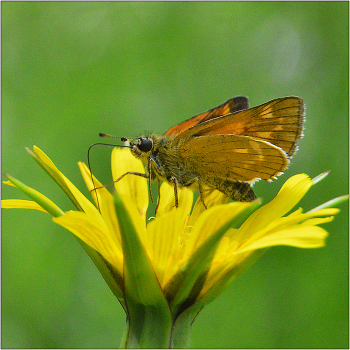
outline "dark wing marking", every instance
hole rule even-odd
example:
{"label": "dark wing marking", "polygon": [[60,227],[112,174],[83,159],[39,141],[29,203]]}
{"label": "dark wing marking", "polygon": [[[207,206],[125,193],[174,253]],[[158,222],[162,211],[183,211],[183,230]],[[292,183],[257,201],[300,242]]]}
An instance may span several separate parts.
{"label": "dark wing marking", "polygon": [[221,105],[201,114],[197,115],[174,126],[165,132],[165,135],[173,135],[175,136],[180,134],[184,131],[192,127],[205,122],[206,121],[228,114],[249,108],[248,98],[242,96],[238,96],[228,100]]}

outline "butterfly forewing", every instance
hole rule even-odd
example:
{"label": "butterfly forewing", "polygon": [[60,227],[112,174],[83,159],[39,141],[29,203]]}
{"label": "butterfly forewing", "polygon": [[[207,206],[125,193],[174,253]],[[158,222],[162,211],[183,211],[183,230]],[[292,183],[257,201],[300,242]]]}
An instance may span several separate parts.
{"label": "butterfly forewing", "polygon": [[303,100],[297,97],[286,97],[273,100],[260,106],[216,118],[193,127],[182,133],[179,137],[194,137],[208,135],[226,135],[228,134],[249,136],[255,139],[267,141],[281,148],[290,156],[294,154],[296,150],[296,142],[302,135],[304,116],[304,107]]}
{"label": "butterfly forewing", "polygon": [[248,98],[242,96],[238,96],[228,100],[221,105],[191,118],[174,126],[165,132],[165,135],[173,135],[175,136],[192,127],[203,123],[209,120],[229,114],[235,112],[249,108]]}
{"label": "butterfly forewing", "polygon": [[259,179],[263,179],[268,180],[273,177],[277,176],[288,166],[289,161],[284,151],[268,142],[257,140],[247,136],[229,135],[210,135],[190,138],[183,142],[179,147],[179,154],[192,169],[204,177],[209,177],[213,176],[232,180],[236,180],[249,182]]}

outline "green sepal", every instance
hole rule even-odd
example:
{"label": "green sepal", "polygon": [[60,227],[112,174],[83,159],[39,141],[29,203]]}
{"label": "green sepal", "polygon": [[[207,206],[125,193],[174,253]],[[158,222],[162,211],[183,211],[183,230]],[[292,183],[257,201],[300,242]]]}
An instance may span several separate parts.
{"label": "green sepal", "polygon": [[8,174],[3,175],[20,190],[24,193],[43,208],[44,209],[51,215],[54,217],[58,217],[63,215],[65,213],[62,211],[55,205],[44,196],[42,195],[38,192],[29,187],[10,175]]}
{"label": "green sepal", "polygon": [[314,212],[318,210],[329,208],[331,208],[344,202],[349,200],[349,195],[344,195],[335,198],[322,204],[319,206],[308,211],[308,213]]}
{"label": "green sepal", "polygon": [[64,192],[71,201],[76,208],[80,211],[84,211],[83,210],[78,202],[68,187],[65,182],[56,171],[55,171],[40,159],[40,157],[34,152],[28,148],[26,148],[26,149],[29,154],[44,170],[57,184]]}
{"label": "green sepal", "polygon": [[250,266],[264,253],[266,249],[263,249],[256,251],[241,265],[231,270],[217,283],[200,298],[195,301],[191,306],[183,311],[177,318],[173,327],[173,335],[171,343],[171,348],[190,348],[191,346],[190,342],[191,326],[197,316],[204,306],[208,304],[212,301],[228,287],[234,279],[235,279]]}
{"label": "green sepal", "polygon": [[170,348],[175,349],[186,349],[191,348],[191,327],[194,320],[197,315],[201,309],[200,305],[194,304],[194,305],[179,315],[174,322],[171,339]]}
{"label": "green sepal", "polygon": [[170,310],[153,270],[150,262],[127,211],[119,195],[115,192],[114,197],[115,207],[122,239],[122,243],[124,258],[124,289],[127,314],[128,329],[125,338],[125,342],[120,346],[127,348],[168,348],[170,343],[170,339],[172,327],[172,320]]}
{"label": "green sepal", "polygon": [[219,244],[222,238],[229,228],[239,227],[246,219],[250,215],[260,206],[260,201],[257,200],[250,203],[238,214],[219,228],[202,244],[190,258],[188,262],[180,269],[165,287],[164,292],[170,304],[171,311],[175,318],[179,316],[179,314],[192,305],[195,301],[202,288],[204,283],[217,247]]}

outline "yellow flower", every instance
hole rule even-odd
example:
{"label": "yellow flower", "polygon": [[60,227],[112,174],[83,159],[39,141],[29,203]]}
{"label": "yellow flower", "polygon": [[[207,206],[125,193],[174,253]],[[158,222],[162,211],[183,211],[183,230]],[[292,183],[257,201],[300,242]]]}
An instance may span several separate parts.
{"label": "yellow flower", "polygon": [[[347,198],[347,195],[305,213],[301,208],[291,212],[308,190],[319,178],[312,180],[305,174],[296,175],[286,181],[277,195],[271,202],[259,208],[260,200],[249,203],[233,202],[227,204],[227,198],[218,191],[214,191],[206,198],[207,210],[199,199],[193,206],[193,192],[186,188],[179,189],[179,208],[174,208],[174,188],[165,182],[161,185],[159,203],[156,217],[147,219],[148,197],[147,179],[133,175],[128,175],[114,185],[116,192],[115,197],[92,175],[84,163],[79,163],[80,170],[93,199],[92,203],[62,174],[48,157],[38,148],[34,146],[34,152],[27,150],[31,155],[68,195],[77,210],[63,211],[43,195],[8,175],[7,183],[16,186],[31,197],[33,201],[2,200],[2,208],[23,208],[40,210],[52,214],[54,222],[66,228],[74,234],[93,260],[108,284],[128,314],[128,331],[122,346],[165,347],[186,346],[188,340],[185,331],[201,308],[212,300],[258,256],[267,248],[276,245],[288,245],[301,248],[315,248],[324,246],[327,232],[317,225],[331,221],[339,209],[328,207]],[[114,149],[112,153],[112,172],[114,180],[128,171],[144,172],[143,164],[126,149]],[[165,334],[151,341],[149,334],[158,332]],[[144,321],[151,318],[155,321]]]}

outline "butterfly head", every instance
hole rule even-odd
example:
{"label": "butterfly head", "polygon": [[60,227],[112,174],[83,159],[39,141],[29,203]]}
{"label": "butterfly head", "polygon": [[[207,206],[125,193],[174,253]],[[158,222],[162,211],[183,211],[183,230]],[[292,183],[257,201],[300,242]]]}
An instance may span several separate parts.
{"label": "butterfly head", "polygon": [[147,157],[149,152],[152,151],[153,147],[153,141],[151,138],[147,137],[140,137],[135,139],[121,138],[122,143],[123,142],[129,142],[129,146],[134,155],[138,157],[139,158]]}

